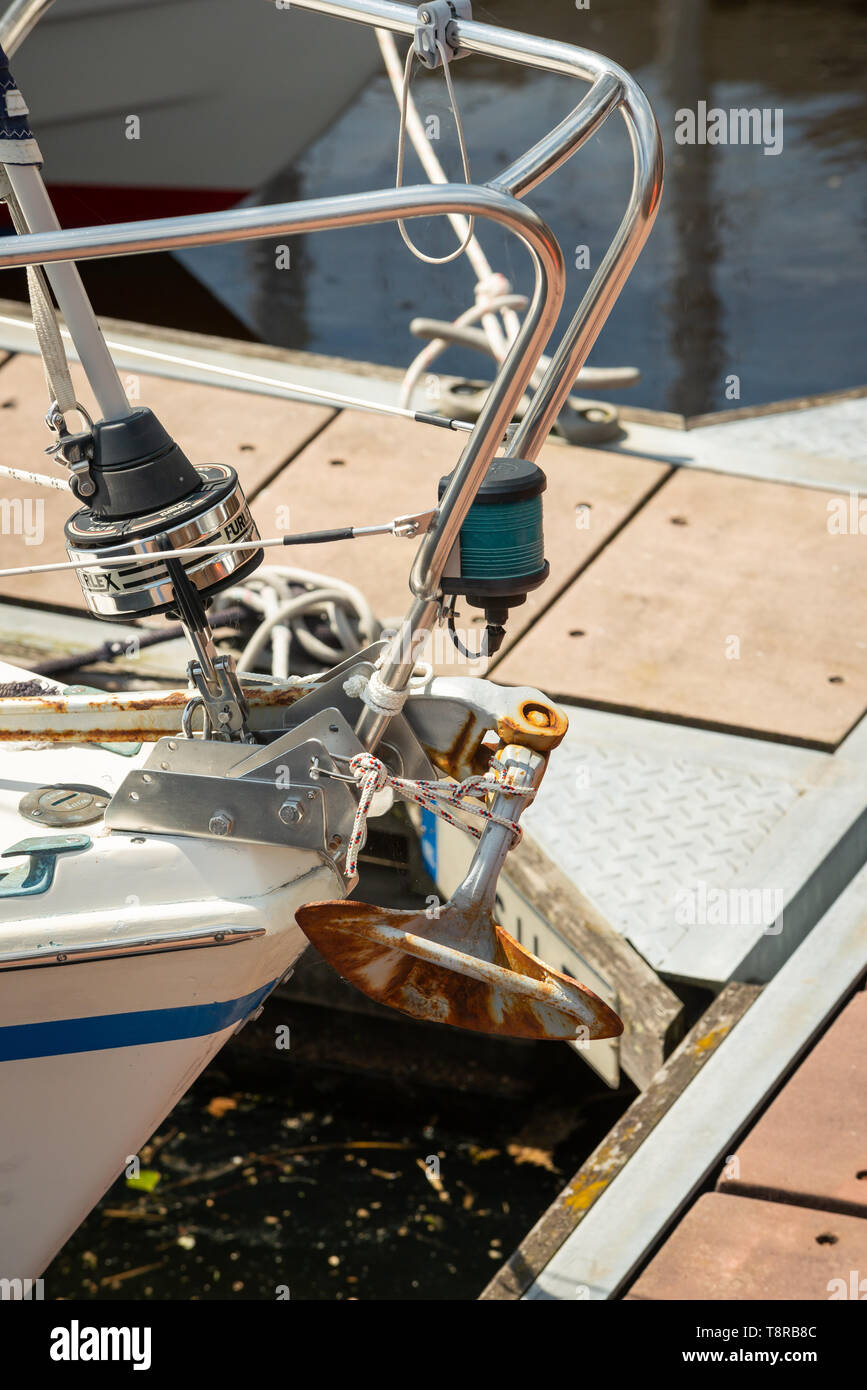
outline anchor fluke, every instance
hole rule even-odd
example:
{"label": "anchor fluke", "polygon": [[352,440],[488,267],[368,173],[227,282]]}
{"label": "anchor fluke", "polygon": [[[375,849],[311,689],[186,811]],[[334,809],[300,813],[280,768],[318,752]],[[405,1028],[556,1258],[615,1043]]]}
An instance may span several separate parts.
{"label": "anchor fluke", "polygon": [[[331,901],[307,904],[295,913],[299,927],[335,970],[370,998],[417,1018],[492,1034],[522,1038],[590,1041],[617,1036],[624,1030],[621,1020],[603,1000],[576,980],[557,972],[528,951],[495,921],[496,884],[508,850],[520,833],[517,821],[534,794],[546,767],[546,756],[527,747],[513,743],[501,749],[494,759],[493,808],[482,813],[488,820],[464,880],[447,903],[434,910],[394,910],[360,902]],[[359,761],[357,774],[370,791],[386,773],[373,759],[370,767]],[[483,778],[460,785],[477,793],[486,789]],[[369,804],[369,795],[362,789],[361,815]]]}
{"label": "anchor fluke", "polygon": [[459,905],[455,899],[432,921],[422,912],[388,909],[365,903],[330,901],[307,904],[296,912],[296,921],[314,946],[343,978],[374,1000],[416,1018],[482,1032],[527,1039],[594,1040],[618,1036],[624,1026],[612,1009],[590,990],[536,958],[492,920]]}

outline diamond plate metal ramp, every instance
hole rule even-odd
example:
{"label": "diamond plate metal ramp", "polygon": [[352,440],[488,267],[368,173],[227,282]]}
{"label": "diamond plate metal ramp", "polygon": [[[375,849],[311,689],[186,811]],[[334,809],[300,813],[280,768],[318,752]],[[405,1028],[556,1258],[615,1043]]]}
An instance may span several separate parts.
{"label": "diamond plate metal ramp", "polygon": [[867,727],[859,726],[834,755],[769,742],[584,709],[570,708],[571,731],[550,762],[539,796],[524,818],[527,828],[599,911],[663,975],[717,987],[731,978],[762,983],[773,976],[867,857]]}

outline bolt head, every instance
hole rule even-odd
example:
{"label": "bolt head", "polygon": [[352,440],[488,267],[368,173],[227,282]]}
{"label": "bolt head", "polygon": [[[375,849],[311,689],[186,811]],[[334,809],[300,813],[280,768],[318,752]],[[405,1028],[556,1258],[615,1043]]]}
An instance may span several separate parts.
{"label": "bolt head", "polygon": [[232,817],[228,813],[220,812],[213,816],[209,822],[209,829],[212,834],[222,836],[231,834],[234,826],[234,822]]}
{"label": "bolt head", "polygon": [[290,799],[283,803],[278,812],[279,819],[286,825],[291,825],[299,823],[303,818],[304,813],[302,805],[294,799]]}

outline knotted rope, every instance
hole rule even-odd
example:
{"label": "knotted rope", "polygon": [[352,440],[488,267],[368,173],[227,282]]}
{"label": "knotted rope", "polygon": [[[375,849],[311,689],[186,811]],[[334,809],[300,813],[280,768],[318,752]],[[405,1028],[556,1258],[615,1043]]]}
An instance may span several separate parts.
{"label": "knotted rope", "polygon": [[[377,668],[373,669],[369,678],[362,672],[357,672],[349,676],[343,683],[343,690],[352,698],[360,698],[362,702],[376,714],[391,717],[400,713],[409,695],[425,686],[433,674],[433,667],[428,663],[420,662],[415,665],[413,674],[405,687],[401,690],[395,690],[388,686],[381,677]],[[382,656],[376,666],[381,664]]]}
{"label": "knotted rope", "polygon": [[481,838],[483,828],[467,824],[453,815],[447,807],[452,806],[478,816],[485,822],[503,825],[512,831],[516,841],[522,836],[518,822],[497,815],[486,807],[466,802],[469,797],[484,797],[494,792],[530,799],[535,794],[532,788],[514,787],[492,770],[482,776],[471,777],[460,783],[446,780],[416,780],[393,776],[382,761],[368,751],[354,755],[348,766],[360,789],[360,797],[346,855],[345,872],[350,878],[356,874],[359,853],[364,839],[367,820],[374,795],[388,786],[396,795],[419,805],[478,839]]}

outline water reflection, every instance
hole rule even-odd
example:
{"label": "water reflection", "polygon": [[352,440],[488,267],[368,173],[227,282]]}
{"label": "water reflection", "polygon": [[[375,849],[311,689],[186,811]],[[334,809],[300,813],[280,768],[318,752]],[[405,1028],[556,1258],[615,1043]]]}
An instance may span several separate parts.
{"label": "water reflection", "polygon": [[[641,385],[611,398],[689,415],[864,384],[867,374],[862,327],[865,235],[864,164],[867,110],[864,86],[867,28],[860,0],[835,0],[821,7],[783,0],[611,0],[585,10],[546,0],[531,7],[508,1],[475,16],[599,49],[627,67],[644,86],[659,117],[667,158],[667,184],[655,231],[590,360],[597,365],[634,364],[642,369]],[[465,261],[441,269],[419,265],[405,249],[395,229],[378,227],[292,239],[290,269],[278,269],[271,244],[191,254],[188,259],[259,338],[272,344],[405,366],[419,347],[407,326],[414,313],[453,318],[473,301],[473,277]],[[471,57],[454,70],[475,181],[486,179],[563,117],[581,93],[563,79]],[[530,199],[562,243],[569,268],[567,311],[570,317],[590,275],[576,266],[575,247],[589,245],[594,270],[622,214],[630,182],[631,158],[622,123],[615,119]],[[359,99],[295,166],[257,192],[256,202],[388,186],[393,180],[397,115],[385,77],[375,79]],[[778,156],[767,155],[760,145],[678,145],[674,138],[676,112],[704,101],[708,108],[781,108],[785,142]],[[419,74],[413,85],[420,111],[442,120],[441,157],[457,179],[459,161],[441,75]],[[480,236],[492,263],[524,290],[530,283],[523,249],[499,229],[484,228]],[[417,241],[435,255],[454,245],[445,222],[415,223]],[[472,352],[454,348],[442,361],[444,370],[486,376],[487,364]],[[406,181],[422,177],[410,155]]]}

